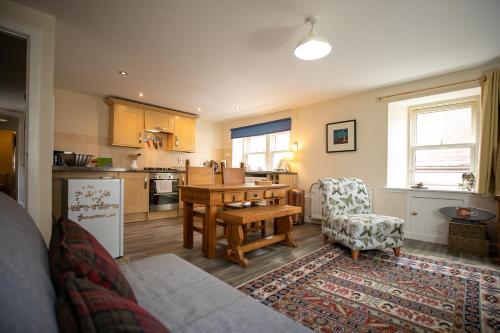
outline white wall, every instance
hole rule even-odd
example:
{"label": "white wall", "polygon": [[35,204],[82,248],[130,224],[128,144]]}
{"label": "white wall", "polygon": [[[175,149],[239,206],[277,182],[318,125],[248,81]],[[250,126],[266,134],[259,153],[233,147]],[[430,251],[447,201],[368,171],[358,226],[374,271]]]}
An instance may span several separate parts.
{"label": "white wall", "polygon": [[27,209],[39,228],[44,238],[48,243],[51,233],[51,176],[53,133],[53,104],[54,70],[55,22],[54,17],[10,1],[0,0],[0,26],[31,36],[30,42],[29,95],[28,130],[28,178]]}
{"label": "white wall", "polygon": [[[231,150],[230,129],[238,126],[258,123],[270,119],[276,119],[286,114],[292,115],[292,119],[294,140],[298,141],[299,151],[295,154],[296,158],[295,166],[299,174],[299,187],[308,190],[311,184],[321,177],[358,177],[363,179],[368,185],[374,189],[374,212],[405,218],[406,213],[406,194],[402,192],[389,192],[384,190],[387,180],[388,112],[388,102],[378,102],[377,97],[448,84],[462,81],[476,79],[482,75],[486,70],[500,67],[500,60],[490,64],[471,69],[402,84],[306,106],[299,107],[294,110],[235,121],[229,121],[224,124],[225,131],[224,146],[226,150]],[[326,153],[325,140],[325,124],[344,120],[357,119],[357,152]],[[477,199],[476,203],[491,209],[493,200],[489,198],[485,200]]]}
{"label": "white wall", "polygon": [[192,165],[198,165],[203,161],[212,159],[219,161],[222,157],[223,128],[222,124],[209,121],[199,117],[196,121],[196,153],[190,153],[168,152],[144,145],[143,149],[110,146],[108,137],[109,129],[109,109],[102,98],[55,88],[54,140],[54,149],[60,150],[86,153],[101,157],[112,157],[115,167],[130,167],[130,162],[127,155],[140,152],[142,156],[138,159],[138,167],[165,167],[182,166],[184,163],[179,163],[179,159],[190,159]]}

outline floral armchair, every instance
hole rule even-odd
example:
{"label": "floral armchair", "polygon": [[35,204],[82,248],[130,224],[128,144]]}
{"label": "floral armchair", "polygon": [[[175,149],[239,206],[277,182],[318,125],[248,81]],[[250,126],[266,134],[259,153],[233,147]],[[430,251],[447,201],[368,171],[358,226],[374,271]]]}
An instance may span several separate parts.
{"label": "floral armchair", "polygon": [[404,220],[394,217],[372,214],[370,200],[367,189],[362,180],[353,178],[322,178],[319,182],[322,206],[322,231],[325,241],[329,239],[340,243],[350,248],[354,261],[358,256],[360,250],[393,248],[395,255],[399,256],[400,248],[403,244],[403,228]]}

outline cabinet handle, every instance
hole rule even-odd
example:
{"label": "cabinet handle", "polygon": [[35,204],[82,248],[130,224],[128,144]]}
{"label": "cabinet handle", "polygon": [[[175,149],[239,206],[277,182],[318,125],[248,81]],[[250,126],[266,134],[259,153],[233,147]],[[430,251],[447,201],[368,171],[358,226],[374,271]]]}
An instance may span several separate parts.
{"label": "cabinet handle", "polygon": [[147,177],[144,177],[144,189],[147,189],[148,181]]}
{"label": "cabinet handle", "polygon": [[142,132],[139,131],[138,141],[140,145],[142,142]]}
{"label": "cabinet handle", "polygon": [[419,214],[415,211],[412,211],[411,214],[415,216]]}
{"label": "cabinet handle", "polygon": [[175,146],[178,147],[179,145],[179,140],[178,135],[175,135]]}

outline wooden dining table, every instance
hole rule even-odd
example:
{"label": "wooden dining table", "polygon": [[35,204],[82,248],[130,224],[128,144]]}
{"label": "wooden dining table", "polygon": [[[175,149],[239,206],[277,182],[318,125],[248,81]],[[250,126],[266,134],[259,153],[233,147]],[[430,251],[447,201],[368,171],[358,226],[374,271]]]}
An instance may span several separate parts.
{"label": "wooden dining table", "polygon": [[199,204],[205,206],[206,212],[202,241],[205,249],[204,254],[209,259],[215,258],[216,254],[216,220],[218,211],[224,204],[231,203],[248,201],[253,202],[264,200],[276,203],[283,203],[289,185],[281,184],[256,185],[252,183],[244,184],[222,184],[200,185],[185,185],[179,186],[183,205],[183,244],[185,248],[193,248],[193,210],[194,204]]}

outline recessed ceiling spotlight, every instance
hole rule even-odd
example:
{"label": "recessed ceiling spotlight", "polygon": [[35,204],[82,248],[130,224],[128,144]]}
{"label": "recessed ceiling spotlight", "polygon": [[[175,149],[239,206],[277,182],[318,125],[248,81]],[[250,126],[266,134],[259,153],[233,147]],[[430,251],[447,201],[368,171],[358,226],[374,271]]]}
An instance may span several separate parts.
{"label": "recessed ceiling spotlight", "polygon": [[0,122],[8,122],[8,120],[6,119],[0,119]]}
{"label": "recessed ceiling spotlight", "polygon": [[235,107],[236,111],[239,111],[241,109],[239,108],[241,107],[237,106]]}
{"label": "recessed ceiling spotlight", "polygon": [[117,72],[119,73],[119,74],[124,76],[128,75],[128,72],[121,70]]}
{"label": "recessed ceiling spotlight", "polygon": [[144,93],[140,92],[138,93],[139,97],[144,97]]}
{"label": "recessed ceiling spotlight", "polygon": [[314,30],[314,26],[318,21],[318,17],[308,17],[305,21],[305,23],[311,26],[309,34],[299,42],[295,49],[294,53],[297,58],[304,60],[316,60],[322,58],[326,56],[332,51],[332,47],[327,39],[323,37],[318,35]]}
{"label": "recessed ceiling spotlight", "polygon": [[197,109],[198,112],[201,112],[202,110],[201,106],[200,108],[199,106]]}

